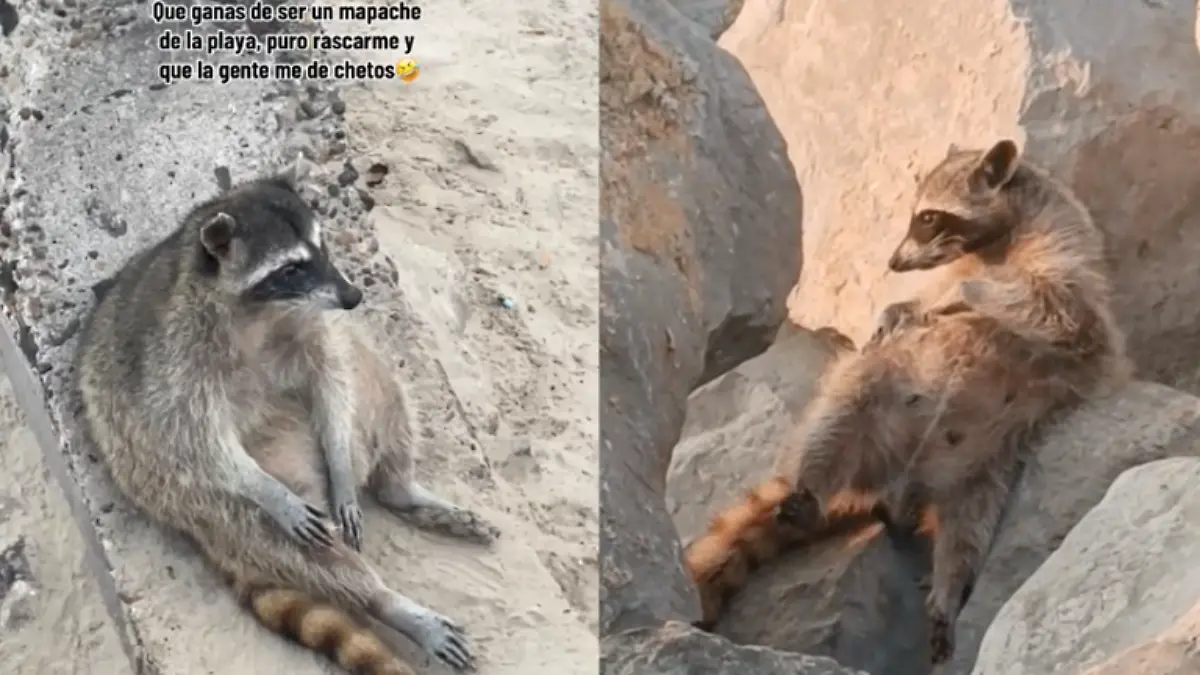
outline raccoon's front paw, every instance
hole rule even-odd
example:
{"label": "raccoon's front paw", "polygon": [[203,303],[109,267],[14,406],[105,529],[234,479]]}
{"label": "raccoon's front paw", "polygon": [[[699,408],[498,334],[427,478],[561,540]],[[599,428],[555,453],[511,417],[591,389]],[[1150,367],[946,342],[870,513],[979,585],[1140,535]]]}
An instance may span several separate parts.
{"label": "raccoon's front paw", "polygon": [[332,546],[334,542],[334,536],[331,531],[328,514],[294,494],[287,501],[272,512],[274,518],[294,540],[304,545],[325,547]]}
{"label": "raccoon's front paw", "polygon": [[361,551],[363,532],[363,515],[356,498],[352,497],[334,504],[334,512],[345,543],[356,551]]}
{"label": "raccoon's front paw", "polygon": [[449,618],[428,609],[422,616],[417,630],[419,634],[416,639],[424,650],[445,665],[459,672],[475,670],[475,659],[467,645],[465,631]]}
{"label": "raccoon's front paw", "polygon": [[864,347],[864,351],[876,345],[889,335],[903,328],[920,320],[919,307],[917,301],[904,301],[906,302],[893,303],[884,308],[877,321],[876,329]]}

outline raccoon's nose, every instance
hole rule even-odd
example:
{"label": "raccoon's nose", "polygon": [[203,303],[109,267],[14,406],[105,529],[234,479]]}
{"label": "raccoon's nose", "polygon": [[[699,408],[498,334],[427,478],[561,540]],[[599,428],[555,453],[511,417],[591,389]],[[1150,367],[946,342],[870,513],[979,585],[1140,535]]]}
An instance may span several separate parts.
{"label": "raccoon's nose", "polygon": [[340,298],[343,309],[348,310],[352,310],[360,304],[363,298],[363,292],[355,286],[347,284],[340,295]]}

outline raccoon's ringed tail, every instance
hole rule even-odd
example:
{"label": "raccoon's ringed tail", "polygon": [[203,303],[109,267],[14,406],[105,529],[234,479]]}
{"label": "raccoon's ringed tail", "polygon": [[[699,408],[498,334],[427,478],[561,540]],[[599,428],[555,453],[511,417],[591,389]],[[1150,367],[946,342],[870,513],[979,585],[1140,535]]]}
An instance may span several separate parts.
{"label": "raccoon's ringed tail", "polygon": [[331,605],[319,602],[299,591],[270,586],[247,588],[243,587],[245,600],[252,612],[266,628],[283,635],[312,650],[326,654],[347,671],[369,675],[417,675],[407,663],[402,661],[368,628],[361,626],[345,612]]}
{"label": "raccoon's ringed tail", "polygon": [[776,508],[794,491],[788,480],[781,476],[775,476],[754,487],[741,502],[723,511],[713,518],[706,532],[690,544],[684,552],[685,564],[694,582],[699,584],[709,580],[719,571],[737,549],[738,544],[752,527],[768,519]]}

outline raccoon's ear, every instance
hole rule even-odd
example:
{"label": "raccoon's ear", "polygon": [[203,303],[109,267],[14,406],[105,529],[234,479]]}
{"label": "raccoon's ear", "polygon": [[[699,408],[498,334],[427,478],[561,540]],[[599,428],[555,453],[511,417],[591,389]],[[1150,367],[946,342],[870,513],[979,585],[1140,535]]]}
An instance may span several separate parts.
{"label": "raccoon's ear", "polygon": [[1017,169],[1019,153],[1017,146],[1012,140],[1005,139],[998,142],[986,152],[972,173],[969,180],[972,189],[978,192],[994,191],[1004,186],[1011,180]]}
{"label": "raccoon's ear", "polygon": [[281,173],[267,177],[262,182],[295,193],[297,190],[297,185],[294,174],[290,171],[286,171]]}
{"label": "raccoon's ear", "polygon": [[302,154],[298,153],[296,157],[273,176],[267,178],[266,182],[298,194],[302,182],[308,177],[311,171],[311,165]]}
{"label": "raccoon's ear", "polygon": [[219,212],[202,225],[200,233],[201,243],[209,254],[217,258],[223,258],[228,254],[236,228],[236,220],[227,213]]}

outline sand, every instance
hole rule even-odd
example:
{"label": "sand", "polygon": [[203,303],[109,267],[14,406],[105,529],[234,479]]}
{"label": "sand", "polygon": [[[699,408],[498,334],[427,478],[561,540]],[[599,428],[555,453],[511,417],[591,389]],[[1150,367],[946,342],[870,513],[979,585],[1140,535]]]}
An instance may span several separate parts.
{"label": "sand", "polygon": [[[421,22],[370,29],[415,34],[416,81],[345,86],[348,158],[365,177],[374,163],[388,168],[380,183],[365,189],[376,203],[369,215],[381,248],[399,267],[398,293],[368,288],[368,315],[405,317],[381,342],[409,387],[424,428],[419,472],[434,489],[494,520],[503,536],[491,549],[482,549],[420,532],[367,503],[367,554],[394,587],[467,625],[483,675],[570,675],[595,672],[597,659],[597,522],[598,296],[596,223],[598,214],[597,18],[595,4],[545,0],[520,5],[445,0],[425,8]],[[0,463],[13,468],[0,484],[0,539],[23,533],[37,586],[30,617],[9,630],[0,625],[0,662],[7,673],[131,673],[82,558],[82,546],[58,487],[42,469],[40,453],[8,397],[0,396]],[[223,630],[267,641],[279,638],[254,632],[250,617],[235,616]],[[177,641],[172,649],[193,649],[197,665],[206,661],[205,645]],[[404,650],[423,672],[441,672],[410,648]],[[252,665],[224,664],[223,673],[255,673]],[[393,55],[361,54],[359,58],[385,60]]]}
{"label": "sand", "polygon": [[[425,8],[422,22],[397,25],[397,32],[415,34],[413,55],[422,72],[410,85],[350,87],[344,94],[350,151],[361,171],[377,163],[388,167],[382,183],[370,191],[377,204],[370,214],[382,248],[398,262],[400,292],[422,329],[409,331],[405,349],[423,351],[433,358],[467,424],[467,438],[451,438],[451,446],[477,443],[496,483],[483,500],[512,515],[501,526],[507,538],[531,547],[567,602],[569,616],[527,615],[538,630],[504,625],[505,613],[547,604],[542,586],[513,578],[522,554],[499,554],[489,562],[503,579],[472,636],[497,646],[521,633],[526,644],[504,651],[516,667],[523,648],[548,648],[563,652],[560,661],[547,661],[548,672],[595,672],[598,609],[597,519],[598,301],[598,147],[596,10],[591,4],[543,1],[516,8],[511,4],[447,2]],[[581,623],[588,635],[563,633],[564,643],[539,639],[536,632],[567,620]],[[413,390],[420,408],[443,411],[448,405],[438,387]],[[428,460],[455,465],[453,458],[434,459],[433,453],[455,453],[453,446],[428,447]],[[385,60],[387,55],[366,53],[362,58]],[[428,581],[431,587],[445,584],[436,576]]]}
{"label": "sand", "polygon": [[84,542],[60,489],[43,462],[43,455],[16,402],[7,378],[0,378],[0,501],[0,552],[24,538],[24,554],[32,574],[28,582],[35,595],[18,599],[16,592],[8,593],[0,572],[0,672],[12,675],[115,675],[130,672],[129,664],[113,624],[103,607],[96,579],[92,577],[83,557]]}

